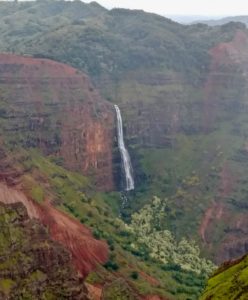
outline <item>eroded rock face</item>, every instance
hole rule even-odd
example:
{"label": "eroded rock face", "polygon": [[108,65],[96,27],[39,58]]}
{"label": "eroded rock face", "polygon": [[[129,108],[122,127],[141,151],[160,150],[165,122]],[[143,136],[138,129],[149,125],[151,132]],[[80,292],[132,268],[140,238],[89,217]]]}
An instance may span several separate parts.
{"label": "eroded rock face", "polygon": [[[210,249],[215,255],[214,259],[219,264],[226,260],[236,258],[247,253],[247,212],[242,196],[236,193],[242,191],[243,179],[243,168],[246,155],[246,135],[244,131],[242,122],[239,118],[247,114],[248,59],[247,51],[248,49],[248,40],[247,33],[238,30],[233,40],[228,43],[222,43],[211,49],[211,64],[210,69],[205,86],[205,97],[204,104],[205,108],[204,117],[204,127],[206,131],[215,130],[221,122],[227,121],[234,126],[232,134],[239,136],[242,142],[242,146],[231,155],[228,160],[223,162],[221,170],[219,174],[219,182],[217,186],[215,198],[216,200],[205,212],[202,220],[200,233],[205,224],[205,232],[207,235],[207,241],[202,233],[201,235],[205,247]],[[222,235],[222,238],[216,243],[216,232],[219,224],[226,224],[225,231]],[[212,243],[215,243],[214,247]]]}
{"label": "eroded rock face", "polygon": [[91,103],[85,103],[79,106],[72,107],[68,108],[68,117],[65,117],[62,127],[62,133],[61,137],[62,141],[60,152],[65,161],[65,166],[72,170],[76,170],[81,172],[86,175],[90,176],[98,189],[110,191],[114,188],[112,158],[114,134],[114,120],[112,112],[112,107],[107,103],[101,103],[101,100],[95,104]]}
{"label": "eroded rock face", "polygon": [[3,205],[1,202],[0,207],[0,223],[1,227],[0,248],[0,298],[3,299],[53,299],[71,299],[84,300],[88,299],[87,295],[87,291],[80,277],[71,262],[71,254],[60,244],[51,240],[45,228],[33,219],[30,219],[24,205],[20,203]]}
{"label": "eroded rock face", "polygon": [[75,219],[66,214],[52,205],[52,201],[47,199],[45,202],[39,203],[27,196],[27,191],[22,181],[23,169],[18,167],[13,156],[6,154],[6,153],[1,144],[0,149],[0,205],[14,206],[18,207],[18,203],[24,206],[26,214],[25,220],[28,219],[33,222],[39,224],[40,227],[44,227],[50,240],[59,245],[70,255],[70,261],[82,279],[86,276],[100,264],[104,264],[108,259],[108,247],[106,241],[97,240],[94,238],[90,230],[84,225]]}
{"label": "eroded rock face", "polygon": [[1,128],[9,134],[10,143],[14,146],[19,143],[25,147],[39,147],[44,153],[55,155],[62,158],[65,166],[71,170],[80,171],[83,175],[90,176],[95,187],[100,190],[110,190],[114,189],[112,162],[113,143],[115,132],[115,115],[111,104],[102,99],[91,83],[87,76],[69,66],[48,60],[17,56],[5,54],[0,54],[0,95],[3,106],[0,113],[5,118]]}
{"label": "eroded rock face", "polygon": [[12,187],[8,187],[3,181],[0,185],[0,203],[3,203],[7,205],[13,205],[17,203],[22,203],[26,209],[29,217],[30,218],[38,221],[47,228],[51,239],[63,245],[71,255],[75,268],[80,272],[83,277],[89,274],[98,264],[102,264],[106,262],[108,258],[108,247],[106,242],[94,239],[89,229],[79,222],[60,211],[55,208],[49,203],[39,204],[30,199],[28,199],[21,189]]}

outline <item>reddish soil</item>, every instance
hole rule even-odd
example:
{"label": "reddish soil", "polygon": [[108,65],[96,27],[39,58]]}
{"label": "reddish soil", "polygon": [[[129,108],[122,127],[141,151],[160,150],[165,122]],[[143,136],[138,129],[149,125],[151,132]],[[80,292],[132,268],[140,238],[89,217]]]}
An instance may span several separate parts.
{"label": "reddish soil", "polygon": [[232,259],[237,258],[248,252],[248,240],[247,236],[248,232],[248,222],[247,213],[234,213],[224,201],[232,192],[236,184],[236,178],[231,172],[226,162],[220,173],[220,181],[216,199],[206,210],[199,229],[199,233],[205,246],[208,245],[209,249],[213,248],[211,242],[212,238],[215,234],[216,226],[221,222],[226,225],[226,231],[225,235],[219,244],[217,249],[211,249],[215,252],[214,260],[217,264],[221,264],[224,261],[228,261]]}
{"label": "reddish soil", "polygon": [[225,43],[221,43],[219,44],[215,47],[211,49],[210,53],[212,58],[211,69],[215,70],[221,65],[239,64],[243,61],[247,61],[248,56],[247,52],[248,44],[248,37],[246,33],[240,30],[238,30],[233,40],[229,42]]}
{"label": "reddish soil", "polygon": [[88,296],[90,300],[101,300],[102,298],[102,287],[94,285],[88,284],[86,282],[85,286],[86,285],[88,292]]}
{"label": "reddish soil", "polygon": [[44,225],[48,227],[50,235],[52,239],[61,243],[70,251],[74,263],[78,271],[84,276],[85,276],[97,266],[97,264],[106,262],[108,258],[108,248],[105,242],[94,239],[89,229],[84,226],[79,222],[53,207],[49,203],[43,204],[39,204],[27,198],[23,192],[12,187],[8,187],[5,183],[0,183],[0,202],[7,204],[20,202],[24,204],[28,212],[29,217],[37,219]]}
{"label": "reddish soil", "polygon": [[[209,248],[209,250],[213,250],[214,255],[213,259],[217,264],[221,264],[225,261],[227,261],[238,258],[247,253],[248,249],[248,217],[247,213],[238,213],[234,214],[228,207],[222,203],[217,203],[215,202],[207,209],[204,216],[199,229],[199,233],[206,248],[206,244]],[[211,243],[212,239],[215,234],[216,227],[220,221],[224,224],[226,224],[226,230],[225,235],[218,245],[218,248],[212,249],[212,245]]]}
{"label": "reddish soil", "polygon": [[142,272],[140,271],[139,273],[141,277],[142,277],[149,283],[154,286],[155,286],[159,285],[159,281],[155,278],[149,275],[144,272]]}
{"label": "reddish soil", "polygon": [[214,221],[219,220],[222,216],[224,208],[224,206],[222,203],[218,203],[214,202],[206,211],[203,218],[199,229],[199,233],[202,239],[205,244],[208,242],[206,236],[207,231]]}
{"label": "reddish soil", "polygon": [[233,75],[232,69],[242,68],[242,64],[247,65],[248,57],[248,37],[246,33],[238,29],[235,36],[232,41],[225,43],[221,43],[216,46],[210,50],[211,61],[208,75],[205,83],[204,92],[204,98],[203,123],[203,127],[207,133],[212,127],[216,118],[216,114],[219,97],[218,92],[219,94],[220,87],[224,86],[230,79],[230,83]]}
{"label": "reddish soil", "polygon": [[[62,156],[65,166],[71,170],[80,172],[84,175],[94,178],[95,189],[109,191],[114,189],[113,168],[113,147],[115,131],[115,113],[112,104],[104,100],[93,86],[87,76],[79,71],[67,65],[44,59],[36,59],[8,54],[0,54],[0,84],[1,96],[8,100],[9,129],[23,137],[28,132],[33,138],[32,142],[46,154]],[[25,143],[31,143],[31,137]]]}
{"label": "reddish soil", "polygon": [[217,196],[217,201],[219,202],[214,201],[207,210],[206,210],[199,229],[199,233],[202,239],[202,240],[205,244],[208,242],[206,236],[207,232],[211,231],[211,229],[213,229],[214,224],[223,218],[226,218],[228,215],[225,206],[221,201],[228,196],[232,192],[235,182],[234,178],[227,164],[228,163],[225,163],[220,173],[220,181]]}
{"label": "reddish soil", "polygon": [[[95,183],[101,190],[111,190],[113,187],[113,171],[112,163],[113,141],[113,135],[114,121],[112,113],[109,109],[108,105],[99,101],[96,108],[93,104],[86,103],[71,105],[66,110],[67,118],[63,120],[62,127],[62,137],[61,154],[65,160],[66,166],[70,169],[79,171],[87,175],[90,171],[95,170],[95,177],[90,174],[92,178],[97,178]],[[94,117],[95,110],[100,110],[99,117]]]}
{"label": "reddish soil", "polygon": [[74,219],[71,218],[64,213],[56,209],[49,204],[47,204],[41,207],[39,217],[42,223],[48,227],[51,237],[62,244],[72,253],[72,257],[76,267],[81,273],[84,276],[88,275],[97,265],[99,263],[105,263],[108,258],[108,247],[106,242],[94,239],[92,235],[90,230]]}
{"label": "reddish soil", "polygon": [[[5,68],[4,72],[6,76],[10,75],[11,77],[15,75],[21,78],[26,78],[30,77],[31,78],[36,77],[40,78],[41,75],[51,78],[51,77],[58,78],[58,77],[63,78],[71,77],[71,76],[81,78],[82,74],[73,68],[65,64],[55,62],[48,59],[38,59],[27,56],[21,56],[12,54],[2,53],[0,55],[0,59],[1,71]],[[12,69],[7,66],[9,65],[15,65],[16,70],[20,73],[13,74]],[[85,79],[87,78],[85,75]]]}

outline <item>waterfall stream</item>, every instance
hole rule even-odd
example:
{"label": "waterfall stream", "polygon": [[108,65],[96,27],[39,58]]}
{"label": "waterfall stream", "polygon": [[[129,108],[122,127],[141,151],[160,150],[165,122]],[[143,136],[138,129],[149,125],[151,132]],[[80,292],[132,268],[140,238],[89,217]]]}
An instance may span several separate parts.
{"label": "waterfall stream", "polygon": [[134,189],[134,179],[132,173],[132,166],[130,156],[126,147],[125,146],[123,132],[123,126],[121,114],[119,107],[116,105],[114,105],[116,111],[117,121],[117,126],[118,142],[118,146],[120,151],[122,163],[124,171],[125,179],[125,191],[129,191]]}

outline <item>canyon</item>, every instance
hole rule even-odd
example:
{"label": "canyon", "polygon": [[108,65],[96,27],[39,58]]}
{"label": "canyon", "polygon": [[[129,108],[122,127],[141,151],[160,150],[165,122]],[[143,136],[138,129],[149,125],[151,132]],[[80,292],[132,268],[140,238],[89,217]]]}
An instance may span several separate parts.
{"label": "canyon", "polygon": [[[248,69],[248,31],[244,24],[234,22],[215,27],[199,24],[184,26],[157,15],[123,9],[107,10],[96,3],[84,4],[79,1],[49,1],[44,2],[0,3],[0,124],[0,202],[14,208],[21,202],[27,212],[28,222],[37,222],[48,231],[51,242],[62,247],[82,283],[82,293],[86,288],[99,299],[103,294],[110,299],[123,292],[124,285],[129,296],[135,299],[197,299],[204,278],[184,272],[176,265],[162,266],[151,259],[144,245],[136,249],[132,240],[134,236],[126,230],[132,217],[156,196],[168,202],[168,210],[160,229],[172,232],[178,242],[182,239],[193,240],[199,245],[201,254],[218,265],[246,254],[248,248],[247,197],[248,117],[247,113]],[[125,206],[123,200],[120,191],[125,191]]]}

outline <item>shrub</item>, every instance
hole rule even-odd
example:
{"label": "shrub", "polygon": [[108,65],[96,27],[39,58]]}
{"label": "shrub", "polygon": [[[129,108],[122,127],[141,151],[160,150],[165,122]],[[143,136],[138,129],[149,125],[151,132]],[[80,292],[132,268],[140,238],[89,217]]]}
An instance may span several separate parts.
{"label": "shrub", "polygon": [[139,277],[139,273],[137,271],[133,271],[131,274],[131,278],[135,280],[137,280]]}
{"label": "shrub", "polygon": [[117,263],[111,260],[108,261],[108,262],[104,264],[104,266],[107,270],[111,270],[116,271],[120,268],[119,267]]}
{"label": "shrub", "polygon": [[101,237],[101,232],[99,230],[95,229],[94,228],[93,235],[95,239],[100,239]]}
{"label": "shrub", "polygon": [[165,271],[181,271],[181,266],[177,264],[171,263],[169,264],[163,265],[161,268]]}

